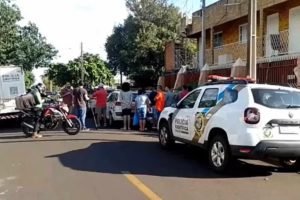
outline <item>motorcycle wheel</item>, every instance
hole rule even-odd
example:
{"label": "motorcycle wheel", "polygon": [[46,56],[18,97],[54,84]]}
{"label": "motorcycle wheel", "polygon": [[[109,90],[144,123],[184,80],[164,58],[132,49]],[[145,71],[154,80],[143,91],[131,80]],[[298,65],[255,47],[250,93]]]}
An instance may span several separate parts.
{"label": "motorcycle wheel", "polygon": [[79,133],[81,129],[81,123],[79,119],[77,118],[72,118],[74,119],[69,119],[72,123],[72,127],[70,127],[68,123],[65,120],[62,124],[62,127],[64,131],[65,132],[69,135],[75,135]]}

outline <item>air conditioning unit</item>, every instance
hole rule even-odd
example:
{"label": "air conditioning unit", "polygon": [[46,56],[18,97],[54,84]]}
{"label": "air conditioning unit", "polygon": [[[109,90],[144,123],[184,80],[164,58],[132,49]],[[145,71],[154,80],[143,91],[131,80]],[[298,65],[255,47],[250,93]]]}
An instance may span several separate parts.
{"label": "air conditioning unit", "polygon": [[230,54],[222,54],[224,55],[219,55],[218,58],[218,64],[220,65],[229,64],[227,63],[232,63],[233,61],[233,56]]}

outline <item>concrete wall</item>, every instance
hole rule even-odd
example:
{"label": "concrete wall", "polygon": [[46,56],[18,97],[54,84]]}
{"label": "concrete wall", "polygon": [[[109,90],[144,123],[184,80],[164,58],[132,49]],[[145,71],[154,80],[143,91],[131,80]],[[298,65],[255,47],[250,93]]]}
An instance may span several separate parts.
{"label": "concrete wall", "polygon": [[[205,28],[208,29],[212,27],[218,26],[218,25],[235,20],[248,15],[248,4],[249,0],[244,0],[236,1],[241,3],[237,5],[226,6],[227,0],[221,0],[207,7],[205,16],[206,18],[206,23]],[[296,4],[300,2],[299,0],[257,0],[257,9],[258,11],[274,5],[279,4],[285,2],[291,5]],[[199,15],[200,11],[199,10],[193,13],[192,24],[191,32],[189,32],[189,35],[197,35],[197,33],[201,32],[201,18],[203,18]],[[234,2],[234,1],[230,1],[227,3],[231,3]]]}
{"label": "concrete wall", "polygon": [[[289,11],[290,9],[295,7],[300,6],[300,0],[288,0],[287,2],[281,3],[264,9],[264,24],[268,23],[267,22],[267,16],[277,13],[279,13],[279,31],[284,31],[289,29]],[[264,33],[266,33],[266,27],[268,26],[264,26]]]}
{"label": "concrete wall", "polygon": [[171,42],[168,42],[165,46],[165,68],[166,72],[170,72],[174,70],[175,68],[175,44],[172,40]]}

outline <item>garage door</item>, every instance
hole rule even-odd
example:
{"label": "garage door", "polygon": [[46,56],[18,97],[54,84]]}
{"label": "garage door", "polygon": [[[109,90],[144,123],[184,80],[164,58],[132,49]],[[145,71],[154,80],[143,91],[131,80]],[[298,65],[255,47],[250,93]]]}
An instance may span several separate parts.
{"label": "garage door", "polygon": [[290,9],[289,16],[289,52],[292,53],[300,53],[300,36],[299,38],[300,32],[300,6],[298,7],[297,7]]}

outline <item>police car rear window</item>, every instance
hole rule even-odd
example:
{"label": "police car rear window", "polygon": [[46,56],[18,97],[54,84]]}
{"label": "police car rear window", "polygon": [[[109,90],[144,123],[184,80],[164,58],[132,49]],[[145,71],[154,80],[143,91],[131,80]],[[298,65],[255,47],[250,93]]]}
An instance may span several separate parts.
{"label": "police car rear window", "polygon": [[300,108],[300,92],[291,91],[287,90],[275,89],[265,89],[255,88],[257,89],[252,89],[252,93],[254,98],[255,103],[271,108],[285,109],[294,108]]}

